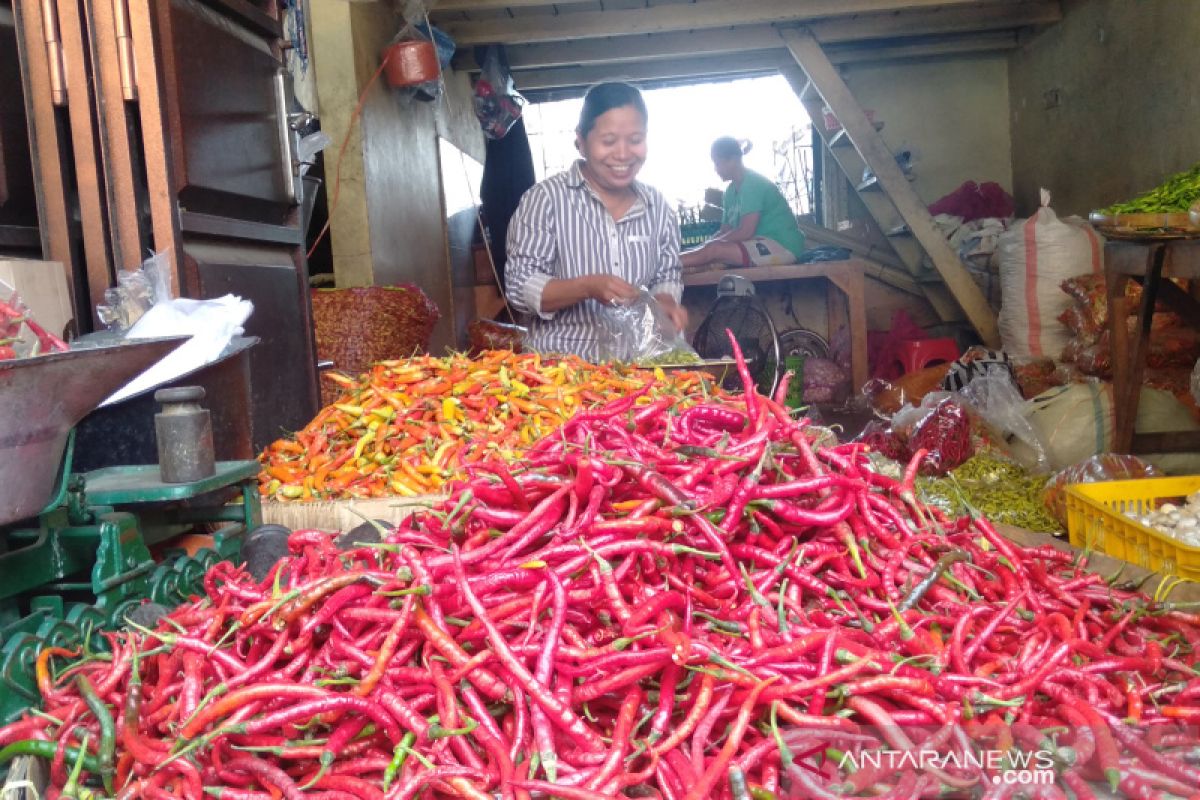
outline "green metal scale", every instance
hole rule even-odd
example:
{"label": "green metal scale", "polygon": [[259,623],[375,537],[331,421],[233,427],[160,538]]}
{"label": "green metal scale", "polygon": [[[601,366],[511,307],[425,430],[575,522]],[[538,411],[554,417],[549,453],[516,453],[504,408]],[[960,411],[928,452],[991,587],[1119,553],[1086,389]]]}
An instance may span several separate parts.
{"label": "green metal scale", "polygon": [[[0,363],[0,477],[0,724],[38,702],[33,669],[38,651],[48,646],[104,648],[105,642],[93,632],[122,625],[127,614],[146,600],[171,608],[200,590],[203,574],[218,560],[238,557],[243,534],[261,524],[256,461],[218,462],[213,476],[187,484],[163,484],[157,465],[111,467],[87,473],[72,473],[72,428],[104,398],[181,343],[176,339],[148,341]],[[192,554],[173,552],[156,562],[149,548],[202,525],[213,534],[213,546]]]}

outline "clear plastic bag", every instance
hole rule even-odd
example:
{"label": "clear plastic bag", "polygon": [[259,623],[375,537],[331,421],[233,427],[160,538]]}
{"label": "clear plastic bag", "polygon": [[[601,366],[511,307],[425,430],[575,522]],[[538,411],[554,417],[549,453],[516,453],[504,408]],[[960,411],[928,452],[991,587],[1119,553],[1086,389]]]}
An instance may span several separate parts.
{"label": "clear plastic bag", "polygon": [[1050,462],[1047,450],[1036,430],[1027,417],[1028,405],[1016,384],[1009,367],[993,364],[973,377],[956,395],[989,428],[998,444],[1008,444],[1012,457],[1030,472],[1044,473],[1050,471]]}
{"label": "clear plastic bag", "polygon": [[600,339],[601,356],[605,360],[647,365],[697,362],[701,360],[661,306],[647,291],[641,290],[637,298],[628,303],[605,309],[608,324]]}
{"label": "clear plastic bag", "polygon": [[1135,456],[1110,453],[1106,453],[1093,456],[1055,473],[1046,483],[1043,493],[1043,502],[1052,515],[1065,527],[1067,523],[1066,504],[1066,487],[1072,484],[1091,483],[1109,481],[1160,477],[1164,474],[1153,465]]}
{"label": "clear plastic bag", "polygon": [[918,471],[923,475],[943,475],[967,461],[974,453],[970,417],[962,404],[950,393],[936,392],[925,396],[920,406],[904,408],[892,418],[892,428],[904,441],[907,454],[910,458],[922,449],[926,452]]}
{"label": "clear plastic bag", "polygon": [[155,254],[146,260],[138,270],[121,272],[117,278],[117,286],[105,290],[105,303],[97,306],[97,315],[108,330],[120,333],[129,330],[155,303],[166,302],[172,298],[172,288],[171,265],[166,252]]}

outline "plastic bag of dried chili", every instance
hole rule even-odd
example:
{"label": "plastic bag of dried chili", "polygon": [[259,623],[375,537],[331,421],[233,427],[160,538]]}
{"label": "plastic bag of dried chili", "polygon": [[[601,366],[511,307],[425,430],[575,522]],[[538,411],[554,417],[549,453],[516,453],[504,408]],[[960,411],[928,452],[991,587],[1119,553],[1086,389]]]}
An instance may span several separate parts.
{"label": "plastic bag of dried chili", "polygon": [[[333,361],[337,371],[356,376],[362,374],[378,361],[403,358],[428,351],[433,328],[440,316],[438,308],[420,288],[410,284],[388,286],[361,287],[342,289],[313,289],[312,294],[313,317],[318,359]],[[322,402],[326,405],[336,400],[339,388],[330,381],[322,385]]]}
{"label": "plastic bag of dried chili", "polygon": [[523,352],[523,341],[528,329],[521,326],[496,322],[491,320],[476,320],[468,325],[468,354],[475,355],[490,350],[505,350],[517,353]]}
{"label": "plastic bag of dried chili", "polygon": [[918,416],[912,421],[905,421],[910,425],[907,443],[909,452],[914,453],[922,449],[928,451],[919,468],[920,474],[940,476],[962,464],[974,454],[970,417],[966,409],[953,398],[929,396],[921,406],[913,410]]}

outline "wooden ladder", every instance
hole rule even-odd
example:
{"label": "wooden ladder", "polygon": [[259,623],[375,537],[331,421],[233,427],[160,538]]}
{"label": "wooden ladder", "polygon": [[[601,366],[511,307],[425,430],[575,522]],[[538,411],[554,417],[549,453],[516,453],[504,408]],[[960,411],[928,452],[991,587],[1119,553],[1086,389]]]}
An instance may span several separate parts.
{"label": "wooden ladder", "polygon": [[[967,321],[988,347],[1000,346],[996,316],[983,293],[935,223],[924,202],[917,196],[895,158],[816,39],[807,30],[785,29],[780,32],[798,67],[789,65],[781,69],[809,113],[813,125],[879,227],[886,233],[904,271],[888,267],[873,276],[901,289],[924,295],[944,323]],[[843,126],[837,132],[828,132],[820,122],[826,105]],[[864,165],[874,177],[862,181]]]}

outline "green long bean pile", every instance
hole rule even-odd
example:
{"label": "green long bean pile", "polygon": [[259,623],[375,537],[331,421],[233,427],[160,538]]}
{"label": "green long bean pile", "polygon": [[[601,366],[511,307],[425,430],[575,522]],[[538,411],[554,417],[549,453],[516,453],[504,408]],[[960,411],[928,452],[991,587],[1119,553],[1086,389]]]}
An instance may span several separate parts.
{"label": "green long bean pile", "polygon": [[1200,200],[1200,162],[1189,170],[1172,176],[1159,186],[1128,201],[1115,204],[1104,209],[1100,212],[1109,215],[1140,213],[1158,213],[1187,212],[1193,204]]}

